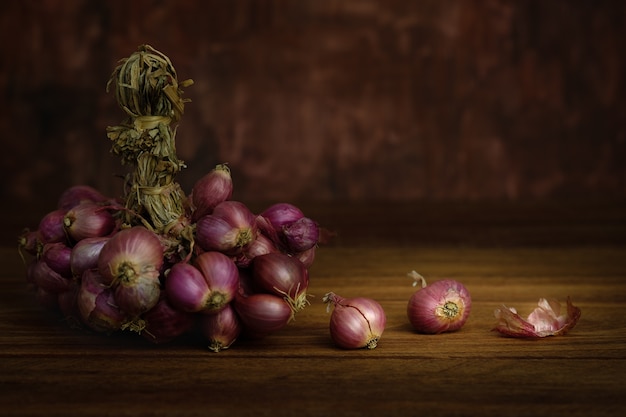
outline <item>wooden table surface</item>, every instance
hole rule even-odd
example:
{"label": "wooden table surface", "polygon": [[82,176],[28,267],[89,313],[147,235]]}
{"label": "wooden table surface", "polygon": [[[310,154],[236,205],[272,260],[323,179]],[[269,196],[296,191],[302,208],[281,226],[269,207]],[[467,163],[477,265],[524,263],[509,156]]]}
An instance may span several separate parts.
{"label": "wooden table surface", "polygon": [[[218,353],[208,352],[197,338],[186,337],[166,345],[154,346],[129,333],[107,337],[71,329],[54,317],[46,314],[25,287],[24,268],[15,248],[6,244],[0,253],[0,415],[92,416],[115,415],[282,416],[624,416],[626,410],[626,204],[577,205],[567,204],[531,205],[384,205],[311,207],[308,213],[339,233],[334,242],[320,248],[311,272],[311,303],[288,327],[263,340],[237,342],[231,349]],[[413,333],[406,317],[406,304],[414,289],[406,273],[414,269],[432,281],[451,277],[464,283],[473,296],[473,309],[466,325],[460,332],[430,336]],[[321,299],[328,290],[347,297],[363,296],[377,299],[387,312],[388,325],[376,349],[345,351],[332,346],[328,330],[329,316]],[[491,331],[495,321],[492,311],[503,303],[529,314],[541,296],[565,300],[568,295],[583,313],[576,327],[565,336],[528,340],[505,338]]]}

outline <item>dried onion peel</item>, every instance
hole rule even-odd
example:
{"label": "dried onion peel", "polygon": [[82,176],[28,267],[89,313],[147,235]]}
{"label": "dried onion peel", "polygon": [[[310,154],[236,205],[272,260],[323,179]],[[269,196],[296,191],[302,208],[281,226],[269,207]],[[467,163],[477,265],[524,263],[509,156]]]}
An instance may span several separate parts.
{"label": "dried onion peel", "polygon": [[564,335],[575,326],[581,315],[581,310],[572,304],[570,297],[567,297],[567,310],[566,314],[561,314],[561,303],[555,300],[549,300],[542,298],[538,301],[538,306],[525,320],[518,314],[515,308],[511,308],[504,306],[495,310],[494,314],[498,322],[493,330],[498,332],[506,336],[518,338],[540,338],[548,336],[553,336]]}

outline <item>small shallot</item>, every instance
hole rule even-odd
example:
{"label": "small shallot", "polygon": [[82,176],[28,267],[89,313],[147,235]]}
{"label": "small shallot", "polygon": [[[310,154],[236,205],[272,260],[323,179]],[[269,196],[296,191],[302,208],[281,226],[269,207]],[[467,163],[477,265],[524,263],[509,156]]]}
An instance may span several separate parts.
{"label": "small shallot", "polygon": [[257,233],[257,226],[255,217],[246,205],[237,201],[227,200],[217,205],[211,214],[203,216],[196,224],[196,244],[206,251],[219,251],[226,254],[232,255],[236,255],[242,252],[246,246],[250,244],[255,238]]}
{"label": "small shallot", "polygon": [[230,304],[216,314],[202,314],[200,318],[200,332],[208,344],[208,349],[214,352],[218,352],[229,348],[234,343],[241,333],[241,323],[232,305]]}
{"label": "small shallot", "polygon": [[360,297],[347,299],[337,295],[333,292],[329,292],[322,299],[327,305],[328,310],[333,304],[334,308],[330,319],[330,334],[332,339],[337,346],[346,349],[358,349],[362,348],[373,349],[377,347],[378,342],[382,335],[386,324],[386,315],[381,305],[376,301],[372,299]]}
{"label": "small shallot", "polygon": [[190,197],[192,208],[193,209],[192,220],[196,221],[205,215],[210,214],[218,204],[231,198],[233,190],[233,182],[230,174],[230,170],[226,164],[221,164],[216,166],[213,170],[206,174],[194,184]]}
{"label": "small shallot", "polygon": [[109,235],[114,229],[116,224],[113,216],[107,208],[98,204],[88,201],[84,201],[68,210],[63,220],[63,223],[69,236],[75,241],[90,237],[97,237]]}
{"label": "small shallot", "polygon": [[443,280],[427,285],[425,279],[415,271],[411,271],[408,276],[414,279],[414,287],[419,281],[422,287],[412,295],[408,303],[407,310],[408,319],[415,330],[421,333],[434,334],[456,331],[464,325],[471,311],[471,297],[465,286],[459,282],[451,279]]}
{"label": "small shallot", "polygon": [[58,209],[50,212],[43,216],[39,223],[38,230],[39,238],[42,243],[67,242],[67,235],[64,224],[64,219],[68,210],[62,209]]}
{"label": "small shallot", "polygon": [[98,259],[98,270],[104,283],[114,288],[116,305],[132,316],[137,316],[149,310],[158,302],[160,294],[160,270],[163,263],[163,249],[159,239],[156,234],[141,226],[137,226],[116,232],[101,249]]}
{"label": "small shallot", "polygon": [[163,292],[161,292],[161,296],[157,304],[142,316],[144,322],[140,334],[147,340],[153,343],[157,344],[168,343],[191,329],[195,321],[195,316],[190,313],[181,311],[173,307]]}
{"label": "small shallot", "polygon": [[206,313],[213,313],[218,312],[234,299],[239,287],[239,272],[233,260],[222,253],[213,251],[203,253],[197,256],[194,263],[204,278],[208,286],[209,292],[206,302],[202,311]]}
{"label": "small shallot", "polygon": [[77,305],[81,320],[85,324],[90,328],[98,332],[109,333],[119,330],[126,321],[127,316],[115,303],[113,290],[109,286],[104,284],[99,273],[95,270],[88,270],[83,274],[79,291],[78,289]]}
{"label": "small shallot", "polygon": [[70,264],[70,260],[72,248],[61,242],[54,243],[44,244],[41,258],[50,268],[65,278],[71,278],[72,274]]}
{"label": "small shallot", "polygon": [[85,201],[96,203],[107,201],[108,198],[95,188],[87,185],[74,185],[65,190],[60,196],[57,204],[58,208],[68,210]]}
{"label": "small shallot", "polygon": [[295,258],[279,252],[256,256],[252,262],[253,282],[265,291],[282,297],[289,303],[295,313],[301,310],[308,304],[307,295],[307,290],[309,282],[309,277],[307,269],[302,262]]}
{"label": "small shallot", "polygon": [[71,250],[70,259],[70,266],[73,277],[81,277],[85,270],[97,268],[99,255],[102,249],[109,239],[109,237],[95,237],[93,238],[86,238],[76,243]]}
{"label": "small shallot", "polygon": [[516,309],[503,306],[494,312],[495,316],[498,321],[494,330],[506,336],[520,338],[540,338],[548,336],[553,336],[564,335],[575,326],[581,315],[581,310],[572,304],[571,300],[568,296],[567,301],[567,310],[563,315],[561,312],[561,305],[558,301],[541,298],[538,303],[538,307],[534,309],[525,320],[517,313]]}
{"label": "small shallot", "polygon": [[259,293],[246,296],[238,293],[235,298],[233,306],[238,316],[241,320],[248,335],[259,338],[279,330],[285,326],[292,319],[293,315],[292,309],[288,303],[280,297],[272,294]]}

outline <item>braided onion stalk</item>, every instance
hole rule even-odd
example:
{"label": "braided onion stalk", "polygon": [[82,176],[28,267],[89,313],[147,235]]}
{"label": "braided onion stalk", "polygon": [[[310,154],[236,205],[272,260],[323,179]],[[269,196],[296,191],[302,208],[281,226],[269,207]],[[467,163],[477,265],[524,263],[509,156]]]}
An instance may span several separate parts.
{"label": "braided onion stalk", "polygon": [[186,165],[177,158],[175,144],[176,126],[184,112],[184,106],[187,101],[182,98],[184,88],[194,83],[191,79],[179,83],[175,69],[167,56],[148,45],[143,45],[127,58],[121,60],[113,72],[107,86],[107,92],[113,86],[119,107],[126,113],[127,117],[120,125],[107,127],[107,135],[112,143],[111,152],[120,157],[123,165],[132,165],[133,170],[126,175],[124,193],[125,208],[123,221],[126,226],[142,225],[163,237],[167,252],[180,252],[183,257],[191,251],[193,239],[191,227],[185,215],[185,195],[180,185],[175,181],[175,177]]}

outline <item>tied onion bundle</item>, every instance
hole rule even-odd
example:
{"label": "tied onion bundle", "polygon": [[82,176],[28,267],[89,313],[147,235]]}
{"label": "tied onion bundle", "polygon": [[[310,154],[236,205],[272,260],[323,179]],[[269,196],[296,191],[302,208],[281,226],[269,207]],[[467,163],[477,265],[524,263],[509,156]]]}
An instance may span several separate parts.
{"label": "tied onion bundle", "polygon": [[186,333],[200,335],[209,350],[216,352],[229,348],[241,335],[257,338],[267,336],[285,327],[307,304],[309,273],[320,239],[319,225],[289,203],[277,203],[256,215],[243,202],[231,200],[233,185],[229,166],[221,164],[199,179],[188,196],[174,178],[186,166],[176,155],[175,137],[176,127],[184,112],[183,88],[192,85],[193,80],[179,82],[174,68],[168,57],[148,45],[142,45],[131,56],[120,61],[107,84],[107,91],[114,86],[116,101],[127,117],[121,124],[107,128],[112,153],[120,157],[122,165],[132,167],[124,178],[124,194],[120,199],[108,197],[88,185],[74,185],[63,192],[55,208],[43,216],[35,230],[26,229],[18,239],[20,253],[27,264],[26,280],[43,306],[59,313],[75,326],[106,334],[127,330],[138,333],[143,339],[156,343],[167,343]]}

